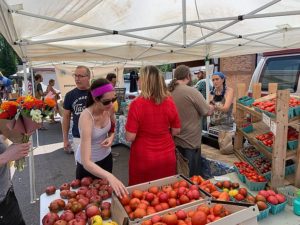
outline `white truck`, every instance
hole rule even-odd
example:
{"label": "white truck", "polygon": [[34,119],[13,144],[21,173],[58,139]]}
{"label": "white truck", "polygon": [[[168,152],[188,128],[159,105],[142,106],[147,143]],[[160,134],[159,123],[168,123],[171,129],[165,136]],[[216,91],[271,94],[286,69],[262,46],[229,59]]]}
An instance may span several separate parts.
{"label": "white truck", "polygon": [[289,89],[291,93],[300,93],[299,79],[300,71],[300,49],[293,49],[289,50],[264,53],[262,57],[261,57],[253,74],[249,88],[249,94],[252,95],[252,87],[253,83],[262,83],[262,94],[267,95],[268,83],[278,83],[278,89],[282,90],[285,89]]}

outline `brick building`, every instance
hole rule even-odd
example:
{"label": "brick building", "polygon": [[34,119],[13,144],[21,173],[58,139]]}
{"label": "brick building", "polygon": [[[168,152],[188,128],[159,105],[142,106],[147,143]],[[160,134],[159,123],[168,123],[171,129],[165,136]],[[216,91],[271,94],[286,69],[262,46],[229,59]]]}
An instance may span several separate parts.
{"label": "brick building", "polygon": [[[237,82],[238,83],[245,83],[247,88],[249,86],[253,72],[254,72],[256,65],[257,55],[255,54],[250,54],[248,55],[244,55],[231,57],[221,58],[218,60],[218,64],[215,64],[215,66],[219,67],[219,71],[223,72],[227,77],[227,85],[231,87],[235,90]],[[192,67],[205,66],[205,61],[203,60],[197,60],[199,61],[194,61],[178,63],[177,62],[176,66],[183,64]]]}

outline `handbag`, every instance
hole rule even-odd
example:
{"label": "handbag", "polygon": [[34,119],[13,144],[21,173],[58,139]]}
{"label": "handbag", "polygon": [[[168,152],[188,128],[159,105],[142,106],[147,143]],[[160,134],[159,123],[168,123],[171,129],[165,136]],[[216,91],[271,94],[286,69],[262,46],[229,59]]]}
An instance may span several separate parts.
{"label": "handbag", "polygon": [[233,149],[232,136],[233,138],[232,132],[228,131],[220,130],[222,131],[219,131],[218,141],[219,145],[220,153],[226,155],[231,154],[233,153]]}
{"label": "handbag", "polygon": [[189,177],[189,167],[188,163],[189,163],[188,159],[187,159],[181,154],[177,148],[176,147],[175,153],[176,151],[176,170],[177,174],[181,174],[187,177]]}

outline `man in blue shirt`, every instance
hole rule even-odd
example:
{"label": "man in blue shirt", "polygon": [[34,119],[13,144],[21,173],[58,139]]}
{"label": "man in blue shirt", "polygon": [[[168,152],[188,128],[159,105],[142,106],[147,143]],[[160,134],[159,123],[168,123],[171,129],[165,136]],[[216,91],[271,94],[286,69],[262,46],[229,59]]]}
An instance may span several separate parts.
{"label": "man in blue shirt", "polygon": [[[64,109],[62,126],[63,130],[63,134],[64,150],[68,152],[72,149],[75,153],[80,143],[80,135],[78,127],[78,123],[81,112],[85,109],[86,105],[87,96],[89,91],[90,85],[90,71],[88,67],[82,66],[78,66],[75,71],[73,75],[76,84],[76,88],[68,92],[65,97],[63,107]],[[70,145],[68,134],[70,127],[71,116],[73,121],[72,133],[73,137],[73,146]]]}
{"label": "man in blue shirt", "polygon": [[[202,94],[205,99],[206,99],[206,79],[205,72],[200,70],[199,71],[195,71],[194,74],[196,74],[198,79],[198,81],[195,85],[194,87]],[[207,130],[207,117],[203,117],[202,123],[203,129],[203,130]],[[212,88],[212,86],[209,82],[209,92]]]}

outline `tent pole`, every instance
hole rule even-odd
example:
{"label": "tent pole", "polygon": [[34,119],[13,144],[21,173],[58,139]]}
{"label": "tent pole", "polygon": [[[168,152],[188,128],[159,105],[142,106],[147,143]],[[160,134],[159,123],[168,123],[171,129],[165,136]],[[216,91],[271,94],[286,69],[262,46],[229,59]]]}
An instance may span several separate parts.
{"label": "tent pole", "polygon": [[[27,67],[26,62],[27,61],[23,60],[23,71],[24,85],[24,94],[27,95],[28,93],[28,86],[27,71]],[[23,93],[20,94],[23,95]]]}
{"label": "tent pole", "polygon": [[[151,49],[155,49],[153,48],[157,43],[157,42],[153,44],[144,51],[140,53],[140,54],[135,57],[134,58],[135,61],[137,59]],[[172,34],[179,29],[182,25],[180,25],[176,27],[171,31],[163,37],[160,39],[163,40]]]}
{"label": "tent pole", "polygon": [[183,46],[186,47],[186,25],[187,27],[186,22],[186,0],[182,0],[182,22],[183,38]]}
{"label": "tent pole", "polygon": [[[35,180],[35,175],[34,162],[33,149],[32,144],[33,146],[32,135],[29,140],[31,142],[31,146],[29,154],[29,169],[30,187],[30,202],[33,203],[35,202],[36,198]],[[24,61],[23,59],[24,83],[25,86],[24,91],[25,89],[24,94],[27,95],[28,95],[28,86],[27,71],[27,67],[25,59]]]}
{"label": "tent pole", "polygon": [[[230,22],[210,33],[192,42],[187,46],[190,47],[197,43],[198,42],[219,32],[222,31],[227,28],[230,27],[239,22],[243,20],[241,20],[240,19],[238,15],[235,20]],[[247,16],[252,16],[260,11],[261,11],[277,3],[282,0],[274,0],[262,6],[257,9],[252,11],[247,14],[242,16],[242,19],[244,19],[246,15]]]}
{"label": "tent pole", "polygon": [[[38,18],[65,24],[71,25],[84,28],[101,31],[105,32],[111,35],[120,35],[135,38],[143,40],[151,41],[169,45],[174,46],[180,47],[182,46],[175,43],[168,42],[146,37],[143,37],[138,35],[130,34],[125,32],[113,30],[110,30],[98,27],[88,25],[74,22],[71,22],[63,20],[50,17],[46,16],[39,15],[23,11],[15,10],[17,11],[12,10],[11,12],[19,14],[26,16]],[[24,46],[25,45],[28,43],[24,42]]]}
{"label": "tent pole", "polygon": [[[210,43],[214,43],[224,41],[230,40],[234,39],[239,38],[239,35],[228,32],[222,31],[218,32],[224,34],[225,34],[233,37],[231,38],[226,38],[209,42],[202,43],[198,44],[195,44],[194,46],[206,44]],[[252,36],[255,34],[247,34],[240,37],[251,42],[256,42],[261,44],[268,45],[272,47],[280,48],[280,46],[276,46],[268,43],[266,42],[258,41],[259,37],[258,39],[254,39],[248,38],[248,36]],[[266,36],[268,36],[272,34],[277,33],[281,30],[277,29],[274,29],[267,32],[266,31],[262,32],[260,32],[254,35],[256,35],[266,33],[271,33]],[[213,31],[217,30],[206,26],[205,26],[193,24],[192,26],[194,26],[202,28]]]}
{"label": "tent pole", "polygon": [[[30,70],[31,76],[32,90],[32,94],[35,98],[35,87],[34,82],[35,82],[33,74],[33,70],[31,66]],[[38,129],[35,131],[36,135],[36,139],[37,145],[36,147],[39,147],[39,133]]]}
{"label": "tent pole", "polygon": [[59,38],[43,40],[39,41],[23,41],[21,42],[20,40],[16,41],[17,44],[24,45],[32,45],[48,43],[55,42],[66,41],[70,40],[83,39],[87,38],[103,36],[109,35],[111,34],[105,33],[97,33],[95,34],[83,35],[67,37],[63,38]]}
{"label": "tent pole", "polygon": [[[36,194],[35,177],[35,170],[34,161],[33,148],[31,148],[29,154],[29,168],[30,184],[30,203],[35,203],[35,202],[37,199]],[[32,139],[32,135],[30,138],[30,142],[33,143]]]}
{"label": "tent pole", "polygon": [[[210,73],[209,67],[209,63],[208,54],[205,59],[205,72],[206,78],[205,76],[206,82],[206,101],[209,105],[209,88],[210,76],[209,71]],[[210,119],[210,116],[205,117],[207,118],[206,128],[208,132],[209,129]]]}
{"label": "tent pole", "polygon": [[252,15],[248,15],[248,14],[243,16],[244,19],[252,19],[261,18],[272,17],[287,16],[296,15],[300,15],[300,10],[296,10],[294,11],[278,12],[271,13],[267,13]]}

